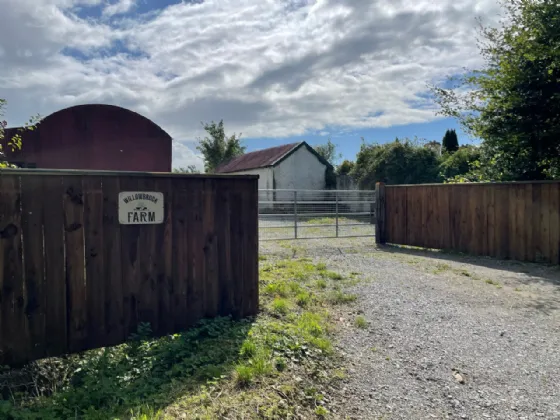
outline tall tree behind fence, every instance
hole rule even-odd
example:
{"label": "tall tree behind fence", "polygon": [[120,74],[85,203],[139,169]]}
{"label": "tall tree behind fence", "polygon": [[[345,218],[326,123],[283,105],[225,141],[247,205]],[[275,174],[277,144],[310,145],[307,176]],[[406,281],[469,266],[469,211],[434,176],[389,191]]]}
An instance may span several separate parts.
{"label": "tall tree behind fence", "polygon": [[560,263],[560,182],[531,182],[527,183],[420,185],[406,186],[378,186],[379,192],[385,199],[384,213],[385,218],[380,242],[458,251],[478,255],[529,261]]}
{"label": "tall tree behind fence", "polygon": [[[0,176],[0,364],[17,364],[40,358],[121,343],[143,322],[149,322],[156,335],[182,331],[202,318],[229,314],[239,317],[255,314],[258,308],[258,218],[257,177],[199,176],[174,176],[167,174],[80,172],[38,172],[1,171]],[[164,193],[164,221],[160,224],[138,225],[120,225],[118,215],[118,196],[120,191],[147,191]]]}

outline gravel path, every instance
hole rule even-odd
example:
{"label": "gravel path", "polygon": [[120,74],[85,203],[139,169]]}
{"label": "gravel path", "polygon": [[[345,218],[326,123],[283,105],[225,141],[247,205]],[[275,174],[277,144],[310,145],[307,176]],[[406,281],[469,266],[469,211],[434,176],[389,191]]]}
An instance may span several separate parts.
{"label": "gravel path", "polygon": [[[294,249],[327,262],[328,268],[345,273],[359,272],[365,281],[352,288],[359,298],[353,313],[343,315],[339,322],[345,323],[339,346],[348,361],[348,377],[343,393],[343,405],[338,412],[355,419],[560,419],[560,269],[552,267],[439,255],[435,259],[420,253],[381,251],[373,249],[367,240],[350,242],[304,241],[291,243]],[[368,328],[360,329],[353,326],[354,317],[360,312],[368,322]]]}

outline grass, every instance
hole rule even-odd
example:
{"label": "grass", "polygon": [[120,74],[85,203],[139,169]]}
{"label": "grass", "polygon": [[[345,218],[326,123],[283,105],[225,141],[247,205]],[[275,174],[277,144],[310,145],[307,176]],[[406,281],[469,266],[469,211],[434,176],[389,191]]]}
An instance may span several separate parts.
{"label": "grass", "polygon": [[359,316],[356,317],[354,321],[354,326],[361,329],[366,329],[368,325],[368,323],[364,316],[359,315]]}
{"label": "grass", "polygon": [[[352,303],[357,296],[347,294],[340,289],[341,281],[322,264],[314,264],[306,258],[277,260],[271,256],[261,259],[260,280],[260,313],[256,318],[237,321],[227,317],[205,320],[184,333],[153,339],[148,325],[141,325],[138,332],[126,344],[32,363],[21,371],[0,371],[0,418],[13,420],[96,419],[162,420],[179,418],[194,419],[239,418],[324,418],[330,416],[327,395],[344,377],[331,341],[333,325],[331,315],[334,305]],[[9,378],[26,377],[22,386]]]}

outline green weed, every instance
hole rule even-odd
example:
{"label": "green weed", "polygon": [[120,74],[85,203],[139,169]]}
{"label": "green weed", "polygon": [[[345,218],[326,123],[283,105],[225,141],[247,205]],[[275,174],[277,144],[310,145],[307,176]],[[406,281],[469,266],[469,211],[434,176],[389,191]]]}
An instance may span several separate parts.
{"label": "green weed", "polygon": [[354,326],[361,329],[366,329],[368,325],[367,320],[362,316],[360,315],[356,317],[354,321]]}

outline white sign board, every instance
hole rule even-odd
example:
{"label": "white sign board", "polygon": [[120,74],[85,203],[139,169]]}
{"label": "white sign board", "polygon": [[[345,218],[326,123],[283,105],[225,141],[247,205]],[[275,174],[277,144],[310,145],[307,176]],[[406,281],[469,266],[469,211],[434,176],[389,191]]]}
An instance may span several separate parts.
{"label": "white sign board", "polygon": [[122,224],[158,224],[163,223],[164,217],[164,197],[163,193],[157,192],[120,192],[119,195],[118,205],[119,221]]}

